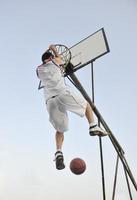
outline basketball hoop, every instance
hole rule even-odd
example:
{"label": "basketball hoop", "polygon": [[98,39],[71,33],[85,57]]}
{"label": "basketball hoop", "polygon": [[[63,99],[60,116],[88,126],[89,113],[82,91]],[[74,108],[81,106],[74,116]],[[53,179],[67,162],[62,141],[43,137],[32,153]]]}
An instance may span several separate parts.
{"label": "basketball hoop", "polygon": [[61,67],[63,70],[65,74],[65,70],[67,66],[71,59],[71,52],[69,48],[64,45],[60,44],[55,44],[56,49],[58,53],[61,57],[62,61]]}

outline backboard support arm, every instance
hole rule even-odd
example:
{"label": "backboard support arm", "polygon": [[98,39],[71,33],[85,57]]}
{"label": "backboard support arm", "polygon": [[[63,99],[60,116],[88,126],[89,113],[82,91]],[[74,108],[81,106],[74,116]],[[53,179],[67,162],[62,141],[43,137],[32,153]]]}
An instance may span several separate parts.
{"label": "backboard support arm", "polygon": [[67,76],[69,76],[74,83],[75,86],[82,94],[89,103],[96,116],[106,131],[110,133],[108,136],[112,143],[122,163],[124,168],[126,171],[128,175],[136,190],[137,192],[137,184],[129,167],[125,157],[124,155],[124,151],[123,149],[116,138],[107,124],[103,118],[99,111],[95,105],[91,100],[89,96],[78,79],[74,73],[73,72],[73,66],[70,62],[68,65],[68,69],[70,69],[66,72]]}

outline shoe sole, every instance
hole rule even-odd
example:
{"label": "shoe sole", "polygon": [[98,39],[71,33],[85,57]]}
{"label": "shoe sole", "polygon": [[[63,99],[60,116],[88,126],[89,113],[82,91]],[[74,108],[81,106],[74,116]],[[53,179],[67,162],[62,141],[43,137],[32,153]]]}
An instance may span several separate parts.
{"label": "shoe sole", "polygon": [[93,131],[95,132],[90,132],[90,135],[93,136],[99,136],[103,137],[108,135],[108,133],[105,134],[105,133],[98,131]]}

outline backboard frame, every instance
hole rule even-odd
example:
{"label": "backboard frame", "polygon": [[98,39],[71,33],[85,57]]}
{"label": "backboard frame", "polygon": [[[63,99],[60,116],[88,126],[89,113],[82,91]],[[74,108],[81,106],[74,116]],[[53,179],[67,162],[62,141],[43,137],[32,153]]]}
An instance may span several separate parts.
{"label": "backboard frame", "polygon": [[[107,39],[104,29],[105,28],[102,28],[100,29],[87,37],[82,40],[71,47],[70,48],[69,47],[70,51],[77,46],[88,39],[93,36],[93,37],[100,32],[101,32],[102,36],[104,41],[103,40],[106,50],[107,51],[105,51],[93,58],[92,58],[86,62],[82,64],[80,64],[80,63],[75,66],[72,62],[71,64],[73,65],[73,72],[74,72],[83,67],[93,62],[97,59],[110,52],[110,50]],[[73,53],[71,51],[72,55],[72,59],[73,57]],[[86,52],[86,49],[85,50]]]}

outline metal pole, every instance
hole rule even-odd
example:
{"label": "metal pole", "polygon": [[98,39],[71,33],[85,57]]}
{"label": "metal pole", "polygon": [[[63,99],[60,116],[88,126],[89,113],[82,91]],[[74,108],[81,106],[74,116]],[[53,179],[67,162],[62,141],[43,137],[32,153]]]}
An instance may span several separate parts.
{"label": "metal pole", "polygon": [[116,168],[115,173],[114,184],[113,189],[112,200],[114,200],[115,196],[116,186],[117,176],[118,170],[119,156],[117,155]]}
{"label": "metal pole", "polygon": [[103,196],[103,200],[106,200],[105,185],[105,182],[104,169],[103,154],[102,145],[102,140],[100,136],[99,138],[100,152],[101,165],[102,179],[102,184]]}
{"label": "metal pole", "polygon": [[87,101],[88,101],[97,117],[105,129],[106,131],[110,133],[109,136],[110,139],[121,160],[123,164],[123,166],[127,172],[136,190],[137,190],[137,185],[135,180],[128,165],[126,160],[124,156],[124,152],[122,148],[115,137],[110,129],[101,115],[96,107],[93,103],[85,90],[78,79],[75,75],[74,73],[70,73],[69,75],[73,81],[75,85],[83,95]]}
{"label": "metal pole", "polygon": [[131,200],[133,200],[132,196],[129,182],[126,170],[124,169],[125,174],[126,178],[127,185],[129,193],[130,199]]}
{"label": "metal pole", "polygon": [[94,74],[93,61],[91,64],[91,75],[92,89],[92,101],[94,104],[95,100],[95,96],[94,92],[95,94],[94,89]]}
{"label": "metal pole", "polygon": [[[102,141],[101,137],[99,137],[99,141],[100,153],[101,167],[102,180],[102,184],[103,196],[103,200],[106,200],[105,185],[104,169],[103,154]],[[94,74],[93,61],[91,64],[91,75],[92,89],[92,101],[94,104],[95,100],[95,94],[94,90],[95,92],[94,81]],[[98,120],[98,122],[100,126],[100,122]]]}

